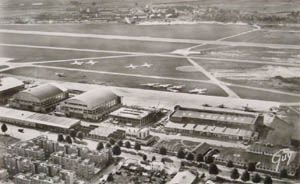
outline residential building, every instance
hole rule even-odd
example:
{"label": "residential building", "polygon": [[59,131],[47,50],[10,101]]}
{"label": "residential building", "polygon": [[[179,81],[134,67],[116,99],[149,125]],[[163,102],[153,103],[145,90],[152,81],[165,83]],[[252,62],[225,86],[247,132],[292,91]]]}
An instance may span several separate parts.
{"label": "residential building", "polygon": [[118,96],[109,90],[104,88],[98,88],[100,89],[95,89],[76,96],[69,99],[61,103],[61,110],[66,116],[70,116],[78,118],[88,119],[89,120],[96,121],[104,119],[108,116],[109,113],[117,109],[121,106],[121,97]]}
{"label": "residential building", "polygon": [[19,92],[12,97],[9,101],[10,106],[19,109],[27,110],[37,112],[44,112],[42,113],[48,112],[55,109],[59,102],[68,98],[68,90],[60,86],[52,84],[44,84],[39,86],[27,89]]}
{"label": "residential building", "polygon": [[148,128],[127,128],[126,131],[126,138],[134,141],[139,143],[143,145],[148,145],[154,142],[155,141],[155,137],[153,137],[150,133],[150,129]]}
{"label": "residential building", "polygon": [[191,172],[187,170],[183,171],[181,171],[176,174],[173,179],[166,184],[195,184],[197,181],[198,175]]}

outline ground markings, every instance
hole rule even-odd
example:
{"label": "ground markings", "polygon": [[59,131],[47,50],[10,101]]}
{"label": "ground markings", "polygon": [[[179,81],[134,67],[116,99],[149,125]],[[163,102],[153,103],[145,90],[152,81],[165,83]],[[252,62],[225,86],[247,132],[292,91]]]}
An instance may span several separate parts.
{"label": "ground markings", "polygon": [[[119,51],[109,50],[105,50],[87,49],[83,49],[64,47],[43,46],[30,45],[16,44],[10,44],[0,43],[0,46],[15,47],[34,48],[59,50],[72,51],[93,52],[118,54],[133,55],[137,55],[142,56],[140,55],[156,56],[165,57],[182,58],[186,58],[186,56],[184,55],[180,55],[161,53],[155,53],[135,52]],[[291,66],[300,67],[300,64],[286,63],[277,63],[265,61],[252,60],[238,59],[231,59],[219,58],[205,57],[189,55],[190,59],[204,59],[209,60],[226,61],[230,62],[247,63],[252,63],[265,64],[272,65],[287,66]],[[53,62],[58,61],[58,62],[61,60],[53,60]],[[40,61],[38,62],[42,62],[44,61]],[[105,57],[107,56],[102,56]]]}
{"label": "ground markings", "polygon": [[207,76],[210,80],[211,81],[215,84],[217,85],[228,94],[229,97],[239,98],[239,96],[232,90],[228,87],[222,82],[220,81],[211,74],[200,65],[196,62],[190,58],[188,57],[187,56],[187,60],[195,67],[201,72]]}
{"label": "ground markings", "polygon": [[101,71],[85,69],[81,69],[62,67],[51,66],[33,65],[33,67],[40,68],[45,68],[62,70],[77,71],[81,72],[94,73],[104,74],[113,75],[125,76],[136,77],[146,78],[159,79],[173,80],[178,81],[195,82],[199,82],[203,83],[214,84],[209,80],[189,79],[181,78],[168,77],[149,75],[132,74],[122,73],[113,72]]}

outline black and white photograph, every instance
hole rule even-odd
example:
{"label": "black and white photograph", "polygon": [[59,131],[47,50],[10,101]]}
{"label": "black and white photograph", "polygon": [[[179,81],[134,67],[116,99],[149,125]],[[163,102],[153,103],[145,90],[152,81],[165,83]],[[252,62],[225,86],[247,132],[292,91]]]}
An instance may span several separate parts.
{"label": "black and white photograph", "polygon": [[0,184],[300,184],[300,0],[0,0]]}

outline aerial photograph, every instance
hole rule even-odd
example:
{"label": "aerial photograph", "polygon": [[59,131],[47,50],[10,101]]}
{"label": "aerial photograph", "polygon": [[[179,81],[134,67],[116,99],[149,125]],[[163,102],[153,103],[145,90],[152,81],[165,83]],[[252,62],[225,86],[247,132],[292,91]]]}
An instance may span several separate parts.
{"label": "aerial photograph", "polygon": [[300,0],[0,0],[0,184],[300,184]]}

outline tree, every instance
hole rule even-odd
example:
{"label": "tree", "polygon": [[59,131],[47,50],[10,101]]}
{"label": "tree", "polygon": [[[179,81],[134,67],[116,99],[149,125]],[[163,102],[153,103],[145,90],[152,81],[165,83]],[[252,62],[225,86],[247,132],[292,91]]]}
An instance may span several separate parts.
{"label": "tree", "polygon": [[209,170],[208,168],[209,174],[212,174],[217,175],[219,173],[218,166],[217,168],[216,164],[213,164],[213,163],[209,165]]}
{"label": "tree", "polygon": [[106,143],[105,147],[108,148],[112,147],[111,146],[111,144],[110,143]]}
{"label": "tree", "polygon": [[70,135],[72,138],[76,138],[76,132],[77,134],[76,130],[72,129],[70,131]]}
{"label": "tree", "polygon": [[123,146],[123,142],[124,141],[120,140],[116,143],[121,147]]}
{"label": "tree", "polygon": [[200,152],[197,156],[196,160],[199,162],[203,162],[204,160],[203,156]]}
{"label": "tree", "polygon": [[6,124],[2,124],[1,129],[1,131],[5,134],[8,129]]}
{"label": "tree", "polygon": [[214,162],[214,157],[213,157],[209,155],[209,157],[208,155],[205,159],[205,163],[209,164]]}
{"label": "tree", "polygon": [[194,160],[194,156],[190,151],[187,155],[186,159],[191,161]]}
{"label": "tree", "polygon": [[258,173],[254,173],[256,174],[252,177],[252,181],[255,183],[259,183],[261,181],[261,177]]}
{"label": "tree", "polygon": [[286,169],[282,169],[280,172],[280,178],[287,178],[288,177],[288,173]]}
{"label": "tree", "polygon": [[114,180],[112,173],[110,173],[107,178],[107,181],[110,182]]}
{"label": "tree", "polygon": [[227,167],[232,168],[234,166],[232,161],[230,160],[229,160],[226,165]]}
{"label": "tree", "polygon": [[136,150],[141,150],[141,145],[140,144],[136,142],[134,148]]}
{"label": "tree", "polygon": [[72,138],[68,135],[65,140],[66,140],[67,143],[72,144]]}
{"label": "tree", "polygon": [[57,138],[57,141],[60,142],[64,142],[65,140],[63,134],[59,134]]}
{"label": "tree", "polygon": [[162,146],[163,147],[160,147],[159,153],[162,155],[166,155],[167,153],[167,149],[166,148]]}
{"label": "tree", "polygon": [[125,147],[127,148],[131,148],[131,143],[128,141],[125,142]]}
{"label": "tree", "polygon": [[271,177],[267,175],[266,177],[265,175],[264,184],[272,184],[273,182]]}
{"label": "tree", "polygon": [[230,175],[231,179],[235,180],[239,178],[240,175],[237,169],[235,168],[234,168],[231,173],[231,177]]}
{"label": "tree", "polygon": [[120,155],[121,153],[121,149],[119,145],[114,145],[112,149],[112,153],[115,155]]}
{"label": "tree", "polygon": [[103,142],[99,142],[97,145],[96,149],[97,151],[101,151],[104,147]]}
{"label": "tree", "polygon": [[143,160],[146,161],[147,159],[147,155],[144,154],[143,156]]}
{"label": "tree", "polygon": [[112,146],[113,145],[115,144],[115,140],[114,139],[110,139],[109,142]]}
{"label": "tree", "polygon": [[248,171],[246,170],[242,173],[241,180],[245,182],[250,180],[250,175]]}
{"label": "tree", "polygon": [[81,141],[83,138],[83,132],[79,131],[78,131],[76,135],[76,137],[80,139]]}
{"label": "tree", "polygon": [[255,171],[256,167],[256,164],[254,163],[248,163],[248,168],[247,166],[248,170],[249,171],[253,171],[251,172]]}
{"label": "tree", "polygon": [[185,158],[185,153],[183,149],[181,149],[183,148],[179,149],[177,153],[177,157],[181,159]]}
{"label": "tree", "polygon": [[152,156],[152,162],[156,160],[156,157],[154,156]]}

